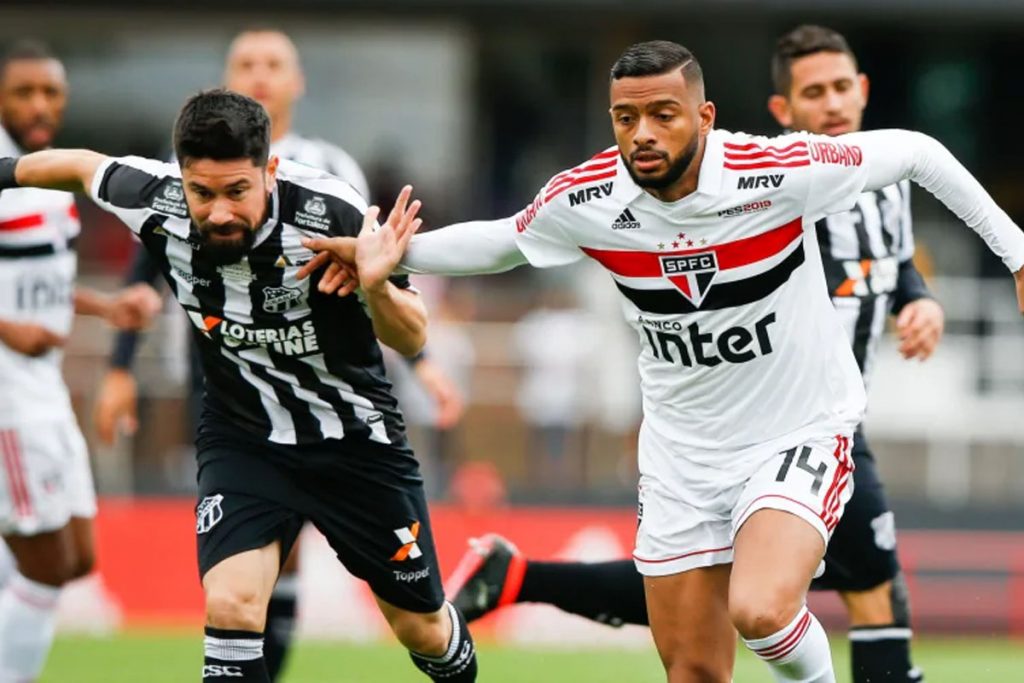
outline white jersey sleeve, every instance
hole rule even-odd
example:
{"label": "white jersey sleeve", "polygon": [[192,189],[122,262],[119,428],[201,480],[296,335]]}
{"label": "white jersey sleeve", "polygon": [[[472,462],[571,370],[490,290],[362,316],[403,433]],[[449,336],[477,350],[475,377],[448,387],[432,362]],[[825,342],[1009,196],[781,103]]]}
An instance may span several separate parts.
{"label": "white jersey sleeve", "polygon": [[118,158],[109,158],[99,166],[93,178],[90,196],[100,207],[114,214],[136,234],[140,232],[144,224],[155,215],[187,219],[188,213],[178,165],[140,157],[130,156]]}
{"label": "white jersey sleeve", "polygon": [[940,142],[919,132],[894,129],[854,133],[836,137],[808,136],[811,164],[811,178],[807,203],[807,215],[815,218],[849,209],[860,192],[876,190],[908,179],[924,187],[985,240],[991,249],[1013,273],[1024,267],[1024,233],[994,201],[980,184]]}
{"label": "white jersey sleeve", "polygon": [[566,200],[565,190],[577,184],[580,173],[585,173],[584,166],[555,175],[539,192],[533,202],[514,217],[516,230],[516,244],[532,266],[544,268],[567,265],[582,259],[585,254],[570,236],[565,223],[571,219]]}

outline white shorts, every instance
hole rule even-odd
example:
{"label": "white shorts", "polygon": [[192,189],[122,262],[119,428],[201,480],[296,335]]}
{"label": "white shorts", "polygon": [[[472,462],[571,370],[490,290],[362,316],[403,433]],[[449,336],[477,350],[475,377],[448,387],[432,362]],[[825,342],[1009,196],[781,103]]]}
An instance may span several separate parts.
{"label": "white shorts", "polygon": [[849,452],[853,434],[824,430],[796,435],[698,462],[673,451],[673,444],[642,428],[640,436],[641,473],[639,499],[640,516],[634,557],[639,573],[651,576],[670,575],[702,567],[733,562],[733,539],[744,522],[756,511],[767,508],[787,511],[805,520],[817,530],[827,544],[853,491],[853,462]]}
{"label": "white shorts", "polygon": [[14,427],[0,427],[0,534],[30,536],[63,528],[72,517],[94,518],[96,511],[96,498],[86,444],[74,418],[51,422],[33,422]]}

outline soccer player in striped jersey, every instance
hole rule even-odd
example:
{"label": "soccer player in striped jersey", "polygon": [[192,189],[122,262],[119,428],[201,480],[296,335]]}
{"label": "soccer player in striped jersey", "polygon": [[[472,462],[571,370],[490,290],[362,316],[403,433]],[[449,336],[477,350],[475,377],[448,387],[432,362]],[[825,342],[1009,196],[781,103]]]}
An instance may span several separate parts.
{"label": "soccer player in striped jersey", "polygon": [[[101,316],[117,327],[134,329],[147,323],[160,308],[160,298],[149,286],[138,286],[111,297],[75,285],[77,266],[75,249],[80,223],[72,194],[34,189],[13,189],[0,193],[0,457],[0,530],[6,542],[0,553],[13,555],[13,563],[0,579],[0,682],[35,680],[40,675],[52,642],[57,601],[63,584],[92,572],[94,552],[92,521],[97,507],[85,442],[75,420],[68,391],[61,374],[62,351],[75,312]],[[0,60],[0,155],[13,157],[48,147],[59,130],[68,93],[63,64],[42,44],[24,40],[11,46]]]}
{"label": "soccer player in striped jersey", "polygon": [[703,74],[693,54],[675,43],[655,41],[630,46],[612,68],[610,90],[612,124],[617,145],[578,167],[554,176],[527,209],[505,220],[462,223],[414,238],[404,256],[400,244],[369,257],[349,238],[318,238],[305,243],[322,254],[302,269],[305,275],[330,260],[319,287],[351,286],[352,262],[373,263],[373,271],[401,266],[407,271],[462,275],[497,272],[526,263],[547,268],[590,257],[605,266],[623,297],[623,311],[639,336],[644,419],[640,437],[640,516],[634,560],[643,576],[651,631],[670,682],[731,681],[735,631],[781,682],[830,683],[835,681],[826,633],[805,606],[806,594],[853,488],[850,444],[866,402],[862,376],[828,294],[814,225],[821,217],[850,209],[860,195],[910,178],[932,192],[983,238],[1014,275],[1020,307],[1024,313],[1024,234],[941,144],[923,134],[897,130],[853,133],[835,138],[804,133],[768,138],[714,129],[715,106],[704,98]]}
{"label": "soccer player in striped jersey", "polygon": [[[932,354],[942,335],[944,316],[912,262],[914,247],[909,208],[909,181],[860,195],[852,210],[823,218],[815,225],[829,292],[849,337],[858,365],[867,383],[874,353],[889,313],[894,314],[904,357],[925,360]],[[896,553],[894,520],[863,432],[858,428],[853,440],[854,492],[825,554],[825,574],[812,582],[812,589],[839,591],[851,617],[853,683],[911,683],[923,680],[921,672],[911,664],[909,600]],[[524,559],[509,541],[493,534],[475,540],[450,582],[453,599],[471,621],[501,606],[518,602],[542,602],[611,625],[648,623],[642,580],[631,560],[596,563],[536,562]],[[768,106],[783,128],[837,136],[859,130],[868,94],[868,78],[858,72],[856,59],[842,35],[823,27],[801,26],[780,38],[772,63],[775,91]]]}
{"label": "soccer player in striped jersey", "polygon": [[[0,159],[0,188],[23,187],[87,189],[95,201],[125,222],[156,259],[177,300],[187,312],[202,359],[205,384],[203,412],[197,436],[199,502],[196,511],[197,547],[207,615],[203,680],[269,681],[262,651],[268,601],[282,562],[307,518],[323,533],[348,571],[368,582],[392,631],[410,651],[415,666],[436,681],[459,682],[476,680],[475,650],[463,617],[443,596],[422,479],[384,370],[379,341],[407,356],[421,350],[426,336],[426,310],[406,278],[375,267],[371,257],[417,223],[418,202],[408,203],[411,188],[405,188],[384,226],[375,230],[377,214],[350,185],[326,173],[270,155],[270,121],[260,103],[228,90],[199,92],[187,101],[175,124],[176,165],[137,157],[112,158],[87,150],[48,150],[16,159]],[[313,257],[300,240],[315,235],[358,235],[366,257],[358,296],[346,300],[322,294],[313,282],[296,278],[302,264]]]}
{"label": "soccer player in striped jersey", "polygon": [[[226,88],[255,99],[267,110],[271,125],[271,153],[275,156],[330,173],[349,183],[365,200],[370,198],[367,180],[357,162],[342,149],[323,140],[303,136],[293,129],[295,107],[305,90],[305,79],[298,50],[287,34],[270,28],[243,31],[233,39],[225,59],[224,82]],[[137,386],[132,370],[139,334],[124,331],[116,338],[109,369],[97,394],[95,418],[97,433],[103,442],[112,443],[118,428],[130,434],[137,429]],[[296,543],[283,567],[269,604],[264,652],[271,681],[278,679],[292,641],[297,605],[299,543]],[[442,409],[449,413],[459,399],[452,382],[425,353],[421,353],[408,360],[417,378]],[[198,422],[202,402],[203,380],[196,346],[191,344],[189,358],[191,391],[188,400],[194,428]],[[161,278],[159,265],[146,249],[139,248],[127,279],[128,283],[144,282],[152,284]]]}

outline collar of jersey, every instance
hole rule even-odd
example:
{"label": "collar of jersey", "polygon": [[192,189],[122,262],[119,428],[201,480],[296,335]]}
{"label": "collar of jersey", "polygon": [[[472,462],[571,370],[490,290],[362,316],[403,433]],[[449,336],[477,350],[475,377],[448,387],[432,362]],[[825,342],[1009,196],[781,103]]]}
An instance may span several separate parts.
{"label": "collar of jersey", "polygon": [[280,203],[279,196],[279,189],[275,180],[275,186],[272,192],[269,200],[270,208],[267,219],[264,223],[258,230],[253,244],[253,248],[257,247],[268,238],[277,225],[279,218],[279,207]]}
{"label": "collar of jersey", "polygon": [[620,155],[617,162],[616,184],[611,197],[627,205],[644,194],[653,201],[669,207],[686,207],[692,204],[695,197],[699,195],[711,197],[720,194],[723,154],[722,139],[725,132],[713,129],[706,139],[704,155],[701,164],[697,188],[694,193],[674,202],[662,202],[651,195],[633,181]]}

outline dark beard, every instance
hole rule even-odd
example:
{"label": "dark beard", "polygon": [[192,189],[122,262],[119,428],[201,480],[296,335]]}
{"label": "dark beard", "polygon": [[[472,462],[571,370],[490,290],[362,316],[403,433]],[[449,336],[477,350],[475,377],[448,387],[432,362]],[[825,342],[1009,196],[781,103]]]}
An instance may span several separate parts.
{"label": "dark beard", "polygon": [[222,240],[214,242],[209,239],[210,232],[200,231],[200,253],[204,261],[208,261],[215,266],[222,266],[237,263],[250,252],[255,240],[255,230],[245,228],[240,239],[227,242]]}
{"label": "dark beard", "polygon": [[663,190],[671,186],[681,178],[690,166],[697,154],[699,147],[700,138],[697,134],[690,145],[670,166],[662,176],[644,178],[638,177],[629,160],[623,155],[624,163],[633,181],[641,188],[655,190]]}

